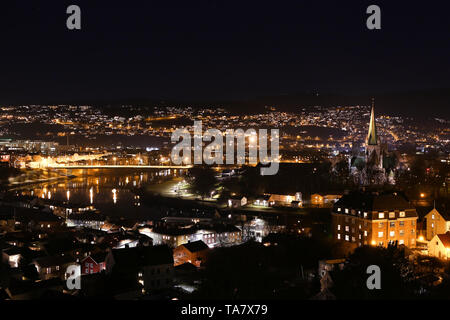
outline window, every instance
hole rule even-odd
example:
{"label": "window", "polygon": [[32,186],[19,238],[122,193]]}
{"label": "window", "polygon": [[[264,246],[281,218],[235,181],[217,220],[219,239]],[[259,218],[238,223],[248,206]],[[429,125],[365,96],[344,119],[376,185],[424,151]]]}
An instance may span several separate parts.
{"label": "window", "polygon": [[355,242],[355,237],[352,237],[352,242]]}
{"label": "window", "polygon": [[405,212],[403,211],[402,210],[399,214],[400,217],[405,217]]}
{"label": "window", "polygon": [[381,238],[383,237],[383,232],[381,231],[379,232],[378,233],[378,237]]}
{"label": "window", "polygon": [[379,219],[384,219],[384,214],[385,213],[381,212],[379,214]]}
{"label": "window", "polygon": [[364,218],[367,218],[367,212],[364,212]]}
{"label": "window", "polygon": [[359,229],[363,228],[362,227],[360,223],[359,225]]}
{"label": "window", "polygon": [[395,219],[395,212],[389,212],[389,218],[393,219],[394,217]]}
{"label": "window", "polygon": [[399,241],[399,245],[403,245],[404,244],[404,240],[402,239],[400,240]]}
{"label": "window", "polygon": [[391,228],[395,227],[395,222],[390,222],[390,226]]}
{"label": "window", "polygon": [[432,220],[436,219],[435,218],[435,216],[436,215],[432,214]]}
{"label": "window", "polygon": [[400,230],[399,232],[400,236],[404,236],[404,230]]}
{"label": "window", "polygon": [[395,231],[390,231],[390,237],[394,237],[395,235]]}
{"label": "window", "polygon": [[367,231],[364,231],[364,236],[367,237],[367,233],[368,235]]}
{"label": "window", "polygon": [[345,231],[348,232],[349,232],[349,226],[345,226]]}
{"label": "window", "polygon": [[345,208],[345,213],[349,214],[347,213],[349,213],[349,209],[347,208]]}
{"label": "window", "polygon": [[349,241],[349,236],[347,235],[345,235],[345,240],[348,241]]}
{"label": "window", "polygon": [[341,240],[339,239],[341,239],[341,235],[339,234],[337,234],[337,239]]}
{"label": "window", "polygon": [[400,221],[399,224],[400,226],[404,226],[404,221]]}
{"label": "window", "polygon": [[433,224],[432,222],[431,227],[434,228],[434,223]]}
{"label": "window", "polygon": [[341,225],[337,225],[337,230],[341,230]]}
{"label": "window", "polygon": [[360,233],[359,235],[359,239],[361,240],[362,239],[362,235]]}
{"label": "window", "polygon": [[337,209],[338,212],[341,212],[341,208],[339,206]]}
{"label": "window", "polygon": [[379,224],[379,228],[382,228],[383,226],[383,222],[380,222]]}

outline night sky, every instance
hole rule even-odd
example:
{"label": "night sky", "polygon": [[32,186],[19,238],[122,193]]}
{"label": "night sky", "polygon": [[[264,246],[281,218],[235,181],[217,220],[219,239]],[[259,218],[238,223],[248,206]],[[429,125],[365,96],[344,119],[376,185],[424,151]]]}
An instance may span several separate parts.
{"label": "night sky", "polygon": [[[19,1],[9,0],[0,3],[1,74],[0,81],[0,103],[64,102],[73,100],[142,98],[171,99],[239,99],[257,96],[292,94],[311,91],[356,94],[440,88],[449,88],[450,62],[450,31],[449,6],[443,1],[423,1],[417,4],[413,1],[266,1],[202,0],[180,1],[77,1]],[[82,13],[82,31],[69,31],[66,27],[66,7],[71,4],[80,5]],[[371,4],[379,4],[382,15],[382,29],[373,31],[366,29],[366,7]]]}

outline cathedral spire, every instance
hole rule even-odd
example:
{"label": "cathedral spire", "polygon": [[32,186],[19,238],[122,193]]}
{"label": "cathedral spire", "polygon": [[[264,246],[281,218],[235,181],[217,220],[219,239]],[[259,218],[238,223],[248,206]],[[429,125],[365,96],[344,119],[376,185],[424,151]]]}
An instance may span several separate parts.
{"label": "cathedral spire", "polygon": [[375,120],[374,103],[374,98],[372,98],[372,105],[370,122],[369,126],[369,130],[366,142],[367,145],[378,145],[378,138],[377,133]]}

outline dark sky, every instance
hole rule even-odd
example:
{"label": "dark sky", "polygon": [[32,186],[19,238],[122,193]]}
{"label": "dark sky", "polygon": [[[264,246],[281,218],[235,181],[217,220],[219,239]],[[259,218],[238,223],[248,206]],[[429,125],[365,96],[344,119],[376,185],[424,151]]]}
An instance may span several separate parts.
{"label": "dark sky", "polygon": [[[357,94],[402,90],[449,88],[450,64],[450,30],[449,7],[445,1],[346,1],[252,1],[248,0],[134,1],[88,1],[8,0],[0,3],[0,103],[24,103],[48,101],[61,102],[84,99],[160,98],[173,99],[237,99],[254,96],[288,94],[311,91]],[[66,7],[71,4],[80,5],[82,12],[82,31],[70,31],[66,29]],[[371,4],[379,4],[382,14],[382,30],[371,31],[366,28],[366,7]]]}

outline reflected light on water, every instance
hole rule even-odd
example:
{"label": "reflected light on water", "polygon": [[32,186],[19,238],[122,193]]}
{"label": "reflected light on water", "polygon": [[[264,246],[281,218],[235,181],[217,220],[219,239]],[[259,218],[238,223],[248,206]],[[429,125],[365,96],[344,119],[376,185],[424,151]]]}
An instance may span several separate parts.
{"label": "reflected light on water", "polygon": [[116,204],[117,200],[117,191],[116,189],[112,189],[113,197],[113,203]]}
{"label": "reflected light on water", "polygon": [[91,187],[89,191],[90,199],[90,204],[93,204],[93,187]]}

